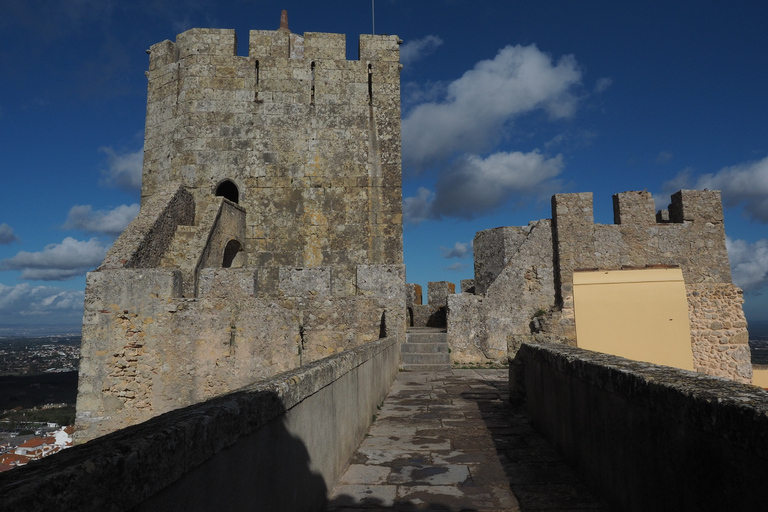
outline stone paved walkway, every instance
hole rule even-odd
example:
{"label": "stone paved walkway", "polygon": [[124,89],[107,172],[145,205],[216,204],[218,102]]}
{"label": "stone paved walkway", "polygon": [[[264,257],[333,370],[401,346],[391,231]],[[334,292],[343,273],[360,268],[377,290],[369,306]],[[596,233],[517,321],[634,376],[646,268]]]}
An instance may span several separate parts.
{"label": "stone paved walkway", "polygon": [[524,416],[513,414],[508,405],[507,370],[451,370],[435,372],[400,372],[376,419],[331,496],[329,510],[341,512],[381,510],[479,511],[552,511],[603,510],[570,469],[530,426]]}

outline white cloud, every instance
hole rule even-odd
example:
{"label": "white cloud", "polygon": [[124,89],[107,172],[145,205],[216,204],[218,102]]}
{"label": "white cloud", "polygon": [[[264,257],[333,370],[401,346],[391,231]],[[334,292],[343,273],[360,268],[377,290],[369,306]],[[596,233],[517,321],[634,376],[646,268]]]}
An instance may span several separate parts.
{"label": "white cloud", "polygon": [[100,233],[115,236],[119,235],[127,226],[139,212],[139,204],[135,203],[131,205],[122,205],[112,210],[93,210],[91,205],[76,205],[71,208],[66,221],[63,227],[66,229],[76,229],[92,233]]}
{"label": "white cloud", "polygon": [[459,271],[464,270],[464,269],[469,267],[468,263],[456,262],[452,264],[445,267],[444,268],[445,270],[452,271]]}
{"label": "white cloud", "polygon": [[527,153],[517,152],[501,152],[493,154],[484,159],[474,155],[460,158],[446,171],[439,176],[436,186],[435,198],[432,204],[432,215],[438,217],[444,216],[470,218],[493,211],[514,197],[548,196],[559,188],[560,184],[555,178],[560,174],[564,166],[562,156],[547,158],[537,151]]}
{"label": "white cloud", "polygon": [[472,248],[470,244],[466,243],[456,242],[453,248],[449,249],[445,247],[439,247],[442,253],[444,258],[457,258],[461,259],[471,254]]}
{"label": "white cloud", "polygon": [[443,44],[443,40],[439,36],[433,35],[428,35],[422,38],[409,41],[400,46],[400,62],[406,65],[411,64],[425,57],[434,52],[437,48]]}
{"label": "white cloud", "polygon": [[484,159],[476,155],[469,155],[457,159],[451,167],[439,175],[434,193],[425,188],[419,188],[417,196],[405,198],[403,202],[404,218],[406,222],[419,223],[425,220],[446,217],[474,218],[497,209],[508,201],[517,197],[520,203],[532,198],[548,197],[560,187],[560,181],[555,178],[561,173],[564,166],[562,155],[547,159],[538,150],[527,153],[517,152],[501,152],[493,154]]}
{"label": "white cloud", "polygon": [[11,226],[3,222],[0,226],[0,245],[10,244],[19,240],[14,231]]}
{"label": "white cloud", "polygon": [[107,185],[130,191],[136,191],[141,190],[143,155],[143,149],[133,152],[118,154],[110,147],[103,147],[99,149],[108,156],[109,167],[103,173],[103,183]]}
{"label": "white cloud", "polygon": [[594,89],[595,93],[599,94],[607,90],[612,84],[614,80],[609,77],[604,77],[598,79],[595,84]]}
{"label": "white cloud", "polygon": [[578,100],[571,90],[581,82],[581,74],[574,56],[564,56],[554,65],[550,56],[539,50],[535,45],[527,46],[508,46],[500,50],[494,59],[479,62],[461,77],[448,85],[445,100],[424,103],[413,108],[402,121],[403,161],[406,166],[422,169],[460,153],[481,151],[495,144],[502,136],[506,125],[519,115],[541,108],[554,118],[569,117],[574,114]]}
{"label": "white cloud", "polygon": [[416,196],[403,198],[403,210],[404,222],[409,223],[417,224],[431,217],[432,202],[434,202],[435,194],[427,188],[420,187]]}
{"label": "white cloud", "polygon": [[70,279],[83,274],[99,265],[106,255],[106,248],[98,239],[93,238],[88,241],[80,241],[67,236],[60,244],[51,244],[47,246],[41,252],[32,252],[22,251],[10,258],[0,260],[0,270],[21,270],[21,279],[36,280],[57,281]]}
{"label": "white cloud", "polygon": [[408,82],[401,85],[401,100],[403,113],[409,112],[413,107],[423,103],[437,101],[446,94],[448,83],[441,81],[428,81],[424,83]]}
{"label": "white cloud", "polygon": [[35,326],[43,323],[48,324],[71,325],[81,322],[83,313],[84,295],[83,290],[65,290],[57,287],[41,286],[32,286],[26,283],[13,286],[0,285],[0,316],[6,323],[21,324],[33,321]]}
{"label": "white cloud", "polygon": [[751,244],[743,240],[726,238],[726,244],[730,261],[733,283],[747,291],[756,290],[768,284],[768,239],[763,239]]}
{"label": "white cloud", "polygon": [[707,188],[711,190],[721,190],[724,203],[728,206],[744,205],[744,209],[749,217],[763,223],[768,223],[768,156],[762,160],[724,168],[713,174],[705,174],[698,178],[695,188],[700,189]]}

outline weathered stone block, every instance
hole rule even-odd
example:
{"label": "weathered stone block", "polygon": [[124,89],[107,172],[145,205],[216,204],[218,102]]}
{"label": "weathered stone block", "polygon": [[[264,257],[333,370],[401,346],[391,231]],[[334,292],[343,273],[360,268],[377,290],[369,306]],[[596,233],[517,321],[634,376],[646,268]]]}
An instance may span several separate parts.
{"label": "weathered stone block", "polygon": [[359,295],[381,297],[389,299],[397,299],[402,298],[405,292],[405,269],[404,265],[357,265],[357,289]]}
{"label": "weathered stone block", "polygon": [[315,296],[327,296],[331,295],[331,271],[330,267],[319,267],[315,268],[279,268],[279,289],[280,293],[286,296],[293,296],[297,297],[310,295]]}
{"label": "weathered stone block", "polygon": [[447,297],[455,293],[455,284],[447,281],[441,281],[437,282],[428,282],[428,304],[432,306],[441,307],[447,306]]}
{"label": "weathered stone block", "polygon": [[229,297],[234,300],[237,297],[248,296],[256,296],[256,290],[257,272],[253,269],[218,269],[209,268],[200,270],[198,281],[198,295],[200,298],[211,297]]}

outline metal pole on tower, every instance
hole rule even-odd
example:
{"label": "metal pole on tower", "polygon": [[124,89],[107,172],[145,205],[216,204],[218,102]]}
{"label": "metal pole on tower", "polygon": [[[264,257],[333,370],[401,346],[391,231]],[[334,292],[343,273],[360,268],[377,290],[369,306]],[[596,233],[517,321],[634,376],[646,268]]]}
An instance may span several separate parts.
{"label": "metal pole on tower", "polygon": [[375,35],[375,14],[374,1],[376,0],[371,0],[372,2],[372,34]]}

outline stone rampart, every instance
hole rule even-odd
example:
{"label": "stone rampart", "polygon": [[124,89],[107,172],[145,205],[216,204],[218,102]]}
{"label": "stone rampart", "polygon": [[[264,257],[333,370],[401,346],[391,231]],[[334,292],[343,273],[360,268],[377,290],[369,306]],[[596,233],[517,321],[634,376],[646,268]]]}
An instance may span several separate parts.
{"label": "stone rampart", "polygon": [[510,366],[510,384],[513,401],[524,404],[530,421],[566,459],[576,466],[583,479],[596,493],[608,499],[617,510],[637,511],[662,510],[759,510],[764,508],[764,498],[760,490],[768,477],[768,392],[753,386],[673,368],[628,360],[618,357],[565,346],[524,344]]}
{"label": "stone rampart", "polygon": [[[667,222],[655,215],[653,198],[649,192],[625,192],[613,196],[615,225],[594,224],[591,193],[554,195],[552,200],[554,235],[556,255],[556,280],[561,317],[573,324],[575,317],[573,299],[573,273],[577,270],[616,270],[670,265],[681,267],[688,293],[694,366],[700,372],[732,378],[747,383],[751,378],[750,361],[745,319],[741,310],[742,299],[740,290],[732,285],[728,256],[726,248],[722,206],[719,191],[682,190],[672,195]],[[712,328],[717,319],[728,324],[729,328]],[[710,301],[704,298],[711,295],[718,297]],[[575,340],[575,331],[571,335]]]}
{"label": "stone rampart", "polygon": [[0,475],[0,510],[18,512],[40,510],[116,511],[131,510],[154,511],[179,510],[199,511],[222,510],[250,510],[255,503],[265,510],[296,511],[325,511],[325,501],[363,437],[379,405],[385,397],[397,373],[399,358],[397,338],[381,339],[203,403],[179,409]]}
{"label": "stone rampart", "polygon": [[410,283],[407,284],[407,290],[406,305],[408,312],[409,325],[415,327],[425,327],[446,328],[446,317],[448,300],[455,294],[455,284],[445,281],[438,282],[429,282],[428,287],[427,304],[422,304],[422,290],[421,286]]}

